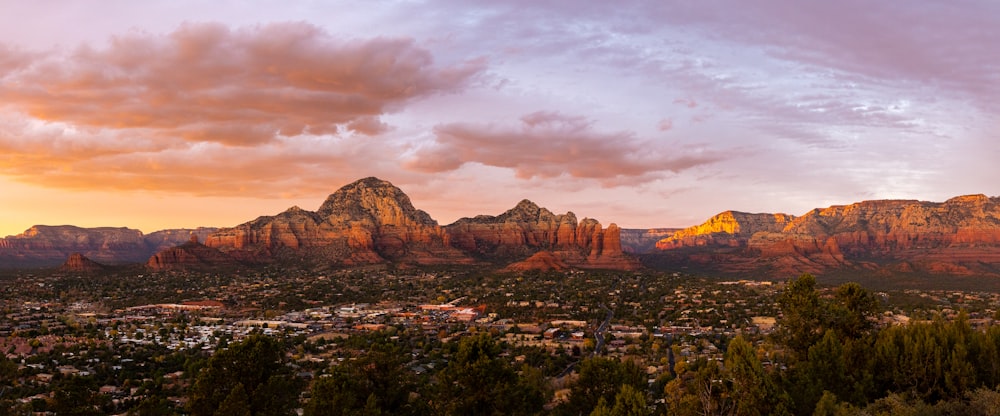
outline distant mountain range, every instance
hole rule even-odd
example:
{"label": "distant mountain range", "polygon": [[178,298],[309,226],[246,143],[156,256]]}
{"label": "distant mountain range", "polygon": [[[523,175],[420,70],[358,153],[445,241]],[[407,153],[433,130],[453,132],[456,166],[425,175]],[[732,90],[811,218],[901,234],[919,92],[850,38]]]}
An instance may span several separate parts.
{"label": "distant mountain range", "polygon": [[20,234],[0,239],[0,268],[28,268],[57,266],[68,260],[72,254],[77,253],[90,260],[106,264],[116,264],[146,262],[153,254],[190,240],[192,235],[203,238],[216,231],[216,228],[178,229],[163,230],[145,235],[139,230],[122,227],[83,228],[69,225],[59,226],[37,225]]}
{"label": "distant mountain range", "polygon": [[620,229],[614,223],[605,228],[595,219],[578,220],[572,212],[558,215],[527,200],[498,215],[480,215],[441,226],[424,211],[415,208],[402,190],[378,178],[364,178],[335,191],[314,211],[293,207],[277,215],[260,217],[235,227],[165,230],[145,235],[129,228],[82,228],[71,226],[36,226],[19,235],[0,239],[0,268],[62,266],[63,270],[103,270],[102,264],[142,263],[154,271],[292,262],[322,269],[387,264],[400,266],[483,265],[511,270],[590,269],[636,270],[641,264],[655,269],[705,271],[729,276],[754,278],[787,277],[805,272],[860,271],[878,273],[1000,277],[1000,199],[979,195],[957,197],[942,203],[907,200],[877,200],[813,210],[800,216],[725,211],[702,224],[684,229]]}
{"label": "distant mountain range", "polygon": [[805,272],[820,274],[835,271],[868,271],[887,274],[936,274],[966,276],[1000,276],[1000,199],[979,195],[955,197],[942,203],[907,200],[877,200],[813,210],[797,217],[783,214],[754,214],[731,211],[720,213],[702,224],[679,231],[655,244],[656,249],[647,255],[645,263],[666,268],[690,268],[751,277],[774,275],[791,276]]}
{"label": "distant mountain range", "polygon": [[[319,268],[339,268],[378,264],[415,265],[462,265],[487,264],[514,270],[577,268],[631,270],[641,267],[636,258],[623,253],[620,242],[620,230],[614,223],[605,228],[596,220],[587,218],[579,221],[572,212],[557,215],[526,200],[499,216],[482,215],[463,219],[442,227],[425,212],[414,208],[407,195],[390,183],[376,178],[365,178],[345,186],[329,196],[316,212],[294,207],[273,216],[264,216],[232,228],[163,231],[144,236],[138,231],[125,228],[34,227],[22,234],[0,240],[0,266],[9,267],[62,266],[72,270],[68,257],[79,252],[87,259],[106,264],[144,262],[150,269],[163,270],[294,262]],[[83,264],[80,258],[72,264]]]}

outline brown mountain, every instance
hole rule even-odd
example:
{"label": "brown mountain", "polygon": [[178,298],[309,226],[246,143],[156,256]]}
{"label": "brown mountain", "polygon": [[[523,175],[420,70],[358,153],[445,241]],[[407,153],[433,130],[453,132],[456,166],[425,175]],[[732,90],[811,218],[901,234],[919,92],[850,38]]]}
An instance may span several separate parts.
{"label": "brown mountain", "polygon": [[638,263],[631,257],[622,252],[619,228],[613,223],[605,230],[597,220],[586,218],[578,222],[572,211],[558,216],[528,200],[522,200],[517,206],[497,216],[482,215],[472,218],[463,218],[445,227],[453,245],[475,256],[495,261],[519,261],[511,267],[518,270],[533,269],[556,269],[570,267],[632,270],[638,268]]}
{"label": "brown mountain", "polygon": [[[294,260],[337,267],[387,263],[409,265],[472,264],[478,261],[504,265],[524,261],[517,269],[580,267],[585,268],[633,269],[639,266],[637,260],[622,253],[619,228],[612,223],[606,230],[594,219],[578,221],[573,213],[557,215],[528,201],[523,201],[516,207],[498,216],[481,215],[474,218],[465,218],[445,227],[440,226],[425,212],[414,208],[408,196],[391,183],[375,178],[365,178],[345,186],[334,193],[314,212],[295,207],[274,216],[264,216],[238,226],[219,230],[206,238],[204,244],[242,262],[255,263]],[[545,251],[546,261],[530,261],[531,256]]]}
{"label": "brown mountain", "polygon": [[164,230],[145,235],[141,231],[122,227],[83,228],[74,226],[56,226],[36,225],[20,234],[0,239],[0,268],[33,267],[51,267],[60,266],[74,252],[104,264],[117,264],[142,262],[157,251],[183,243],[193,234],[203,238],[216,229],[211,228]]}
{"label": "brown mountain", "polygon": [[152,270],[180,270],[194,268],[212,268],[234,266],[238,266],[239,262],[232,257],[216,249],[200,244],[197,235],[192,235],[187,243],[163,250],[150,257],[146,264]]}
{"label": "brown mountain", "polygon": [[657,242],[663,239],[670,237],[682,229],[676,228],[662,228],[640,229],[623,229],[620,230],[620,237],[623,251],[627,253],[636,254],[644,253],[654,249]]}
{"label": "brown mountain", "polygon": [[104,270],[105,266],[91,260],[79,253],[73,253],[59,269],[60,271],[67,272],[96,272]]}
{"label": "brown mountain", "polygon": [[329,196],[315,213],[295,207],[275,216],[262,217],[236,227],[220,230],[206,238],[206,244],[241,260],[253,262],[266,262],[303,256],[333,265],[352,265],[373,264],[391,261],[406,264],[467,264],[473,262],[467,255],[449,245],[447,233],[425,212],[414,208],[406,195],[391,183],[374,178],[366,178],[345,186]]}
{"label": "brown mountain", "polygon": [[859,269],[911,273],[915,272],[966,275],[995,275],[1000,273],[1000,198],[990,198],[983,195],[955,197],[943,203],[908,200],[877,200],[813,210],[799,217],[777,214],[752,214],[725,212],[698,226],[683,230],[657,243],[658,252],[654,256],[659,263],[714,268],[724,272],[821,273],[837,269]]}

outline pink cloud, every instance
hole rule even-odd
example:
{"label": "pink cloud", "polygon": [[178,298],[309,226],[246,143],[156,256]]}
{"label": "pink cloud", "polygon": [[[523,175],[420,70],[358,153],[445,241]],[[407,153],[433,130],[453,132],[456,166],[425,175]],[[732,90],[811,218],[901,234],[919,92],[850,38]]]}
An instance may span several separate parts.
{"label": "pink cloud", "polygon": [[41,120],[62,122],[77,126],[117,129],[139,128],[152,130],[155,135],[197,142],[209,141],[235,146],[253,146],[281,136],[335,133],[342,124],[367,134],[375,134],[387,128],[375,119],[419,97],[460,90],[485,67],[483,61],[472,61],[446,68],[435,67],[431,54],[408,39],[343,40],[332,38],[320,29],[307,23],[282,23],[234,29],[218,24],[186,24],[166,36],[134,33],[113,37],[105,49],[82,46],[70,54],[37,58],[0,49],[0,65],[12,69],[0,77],[0,95],[3,106]]}
{"label": "pink cloud", "polygon": [[712,163],[725,159],[720,154],[697,147],[682,147],[667,149],[636,137],[634,133],[626,131],[608,133],[597,131],[590,120],[582,117],[570,116],[555,112],[537,112],[523,116],[519,125],[514,126],[491,124],[457,123],[440,125],[435,128],[435,142],[418,149],[406,167],[423,172],[439,172],[455,170],[467,163],[477,163],[489,166],[513,169],[518,178],[551,178],[565,175],[575,178],[597,179],[610,186],[621,184],[616,180],[625,177],[641,181],[654,180],[666,172],[678,172],[698,166]]}
{"label": "pink cloud", "polygon": [[668,131],[672,129],[673,127],[673,120],[671,119],[661,119],[657,126],[658,130],[661,131]]}

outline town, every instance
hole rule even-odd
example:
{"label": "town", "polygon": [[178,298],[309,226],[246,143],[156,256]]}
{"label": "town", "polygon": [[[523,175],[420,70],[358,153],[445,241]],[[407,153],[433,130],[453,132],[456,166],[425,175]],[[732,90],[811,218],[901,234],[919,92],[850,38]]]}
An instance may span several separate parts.
{"label": "town", "polygon": [[[652,392],[663,391],[663,385],[676,375],[677,362],[722,361],[727,345],[736,335],[763,344],[780,316],[777,299],[787,282],[746,280],[724,281],[675,273],[623,272],[477,273],[460,270],[367,270],[318,275],[304,270],[271,270],[206,273],[153,273],[88,276],[54,272],[18,272],[0,280],[0,347],[12,369],[3,384],[3,400],[24,412],[47,412],[59,408],[59,388],[71,377],[89,380],[94,404],[107,414],[128,414],[152,402],[171,412],[182,412],[196,372],[214,352],[257,333],[286,340],[288,359],[298,378],[307,383],[338,364],[364,353],[367,338],[384,337],[407,347],[406,369],[418,378],[446,365],[447,344],[466,337],[485,333],[503,346],[503,354],[513,365],[526,364],[541,370],[554,391],[549,408],[565,398],[581,361],[594,355],[633,363],[643,370]],[[877,318],[881,325],[902,325],[914,320],[955,319],[961,311],[975,328],[992,325],[1000,295],[995,293],[903,290],[875,293],[884,310]],[[832,287],[819,290],[830,297]]]}

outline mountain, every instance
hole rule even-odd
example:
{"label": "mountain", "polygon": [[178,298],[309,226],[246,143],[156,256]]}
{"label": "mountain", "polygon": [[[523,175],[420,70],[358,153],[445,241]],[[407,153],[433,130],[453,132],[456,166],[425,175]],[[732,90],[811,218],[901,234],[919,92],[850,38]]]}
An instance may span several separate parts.
{"label": "mountain", "polygon": [[648,257],[659,266],[703,267],[727,273],[821,273],[837,270],[862,270],[898,273],[919,273],[961,275],[1000,275],[1000,198],[991,198],[984,195],[971,195],[953,198],[942,203],[911,200],[874,200],[813,210],[797,217],[781,214],[750,214],[730,211],[719,214],[701,225],[685,229],[657,242],[655,251]]}
{"label": "mountain", "polygon": [[59,269],[60,271],[67,272],[98,272],[106,269],[105,266],[91,260],[79,253],[73,253]]}
{"label": "mountain", "polygon": [[314,212],[295,207],[275,216],[266,216],[235,227],[222,229],[208,237],[205,244],[243,261],[252,262],[266,262],[299,257],[306,257],[318,262],[342,266],[384,263],[389,261],[407,264],[431,265],[436,264],[471,264],[473,259],[449,245],[447,233],[425,212],[414,208],[407,195],[389,182],[371,177],[351,183],[336,191]]}
{"label": "mountain", "polygon": [[240,264],[237,260],[216,249],[200,244],[197,235],[191,235],[190,240],[186,243],[160,251],[149,258],[146,264],[150,269],[161,271],[166,270],[182,270],[192,268],[215,268],[231,266],[236,266]]}
{"label": "mountain", "polygon": [[669,237],[682,229],[676,228],[654,228],[650,229],[620,229],[620,237],[623,251],[627,253],[636,254],[647,252],[654,248],[656,243],[661,240]]}
{"label": "mountain", "polygon": [[33,267],[55,267],[61,265],[72,253],[79,253],[85,257],[104,264],[117,264],[143,262],[151,255],[166,248],[174,246],[188,240],[192,234],[203,238],[217,229],[211,228],[165,230],[143,235],[142,231],[123,227],[111,227],[83,228],[69,225],[59,226],[36,225],[20,234],[0,239],[0,268]]}
{"label": "mountain", "polygon": [[[462,219],[443,228],[424,211],[415,208],[406,194],[389,182],[370,176],[344,186],[328,197],[315,212],[293,207],[275,216],[263,216],[235,227],[221,229],[206,238],[205,245],[243,263],[261,263],[296,261],[331,267],[340,267],[390,263],[400,265],[444,265],[490,263],[500,266],[521,262],[516,268],[520,270],[576,267],[585,268],[636,269],[639,261],[622,253],[618,226],[611,224],[606,230],[594,219],[578,221],[573,213],[557,215],[529,201],[523,201],[514,208],[498,216],[483,215]],[[535,262],[530,259],[540,251],[550,258],[544,262]]]}
{"label": "mountain", "polygon": [[558,216],[528,200],[523,200],[513,208],[497,216],[480,215],[473,218],[463,218],[445,227],[453,245],[476,257],[494,261],[515,261],[512,267],[519,270],[534,269],[557,269],[570,267],[632,270],[639,267],[636,261],[622,252],[619,228],[613,223],[605,230],[597,220],[586,218],[578,222],[572,211]]}

